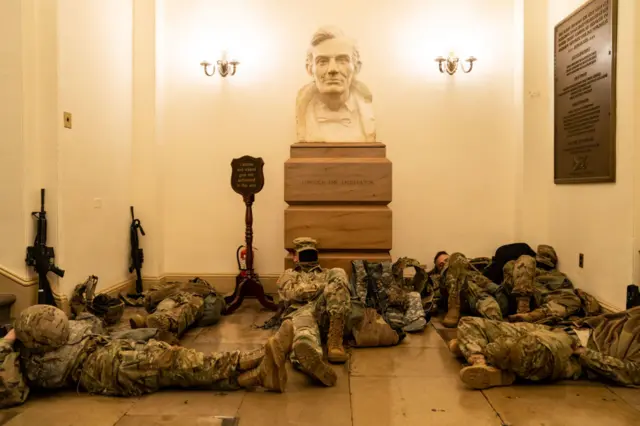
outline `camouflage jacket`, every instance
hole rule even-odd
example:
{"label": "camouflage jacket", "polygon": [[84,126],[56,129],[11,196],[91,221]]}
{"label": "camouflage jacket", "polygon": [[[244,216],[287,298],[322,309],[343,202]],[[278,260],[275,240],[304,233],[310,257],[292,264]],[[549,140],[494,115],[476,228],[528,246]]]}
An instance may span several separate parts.
{"label": "camouflage jacket", "polygon": [[135,330],[131,330],[111,336],[107,335],[99,318],[87,313],[83,313],[75,320],[69,320],[69,336],[66,344],[54,350],[43,352],[26,348],[17,339],[13,344],[4,339],[0,339],[0,408],[5,408],[22,404],[27,398],[31,388],[52,389],[68,387],[76,387],[82,373],[85,360],[99,348],[104,347],[110,341],[116,339],[139,341],[145,341],[154,338],[159,338],[157,329],[144,328]]}
{"label": "camouflage jacket", "polygon": [[287,307],[293,305],[303,305],[317,298],[322,292],[327,282],[329,270],[323,268],[318,265],[307,267],[298,266],[288,269],[280,276],[277,282],[279,298]]}

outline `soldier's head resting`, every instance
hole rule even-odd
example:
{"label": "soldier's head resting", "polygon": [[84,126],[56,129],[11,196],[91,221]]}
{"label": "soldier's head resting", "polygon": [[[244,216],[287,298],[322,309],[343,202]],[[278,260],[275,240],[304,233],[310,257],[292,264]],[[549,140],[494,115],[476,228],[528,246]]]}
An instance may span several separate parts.
{"label": "soldier's head resting", "polygon": [[434,257],[434,264],[437,272],[442,272],[442,271],[446,265],[449,259],[449,254],[445,251],[439,251]]}
{"label": "soldier's head resting", "polygon": [[295,252],[294,257],[294,262],[300,264],[318,263],[317,241],[315,239],[308,237],[300,237],[293,240],[294,248]]}
{"label": "soldier's head resting", "polygon": [[27,348],[46,352],[52,350],[59,348],[67,342],[69,335],[69,323],[66,314],[61,310],[56,307],[48,305],[35,305],[27,308],[21,312],[15,324],[15,331],[17,339]]}

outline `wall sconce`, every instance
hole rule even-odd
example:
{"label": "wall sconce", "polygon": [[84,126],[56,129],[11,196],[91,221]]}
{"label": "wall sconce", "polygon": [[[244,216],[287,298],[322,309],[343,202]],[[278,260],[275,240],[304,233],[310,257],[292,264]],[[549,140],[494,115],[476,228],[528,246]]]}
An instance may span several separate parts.
{"label": "wall sconce", "polygon": [[[228,75],[235,76],[237,66],[239,62],[234,60],[230,61],[224,60],[218,60],[217,63],[218,72],[222,77],[226,77]],[[204,71],[205,75],[209,76],[213,76],[215,74],[216,66],[205,61],[204,61],[199,64],[204,67]],[[211,66],[212,71],[209,74],[208,67]]]}
{"label": "wall sconce", "polygon": [[[452,76],[457,71],[459,64],[459,58],[451,52],[447,58],[443,58],[441,55],[434,60],[440,64],[438,64],[440,72],[443,73],[445,72]],[[464,60],[470,64],[466,70],[464,64],[460,64],[460,67],[464,73],[470,73],[473,67],[473,62],[477,60],[475,57],[471,56]],[[443,68],[443,62],[446,63]]]}

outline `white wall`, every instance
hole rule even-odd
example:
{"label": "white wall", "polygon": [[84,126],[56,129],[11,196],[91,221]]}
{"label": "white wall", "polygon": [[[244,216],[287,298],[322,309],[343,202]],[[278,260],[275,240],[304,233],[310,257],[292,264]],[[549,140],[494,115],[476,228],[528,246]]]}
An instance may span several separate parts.
{"label": "white wall", "polygon": [[[633,257],[632,249],[634,190],[634,165],[638,164],[634,156],[634,124],[635,104],[633,88],[635,84],[634,63],[635,10],[632,2],[621,1],[619,6],[617,90],[617,179],[615,184],[554,185],[553,178],[553,32],[556,24],[584,2],[578,0],[552,1],[527,0],[525,19],[525,119],[524,177],[525,189],[523,239],[534,245],[545,243],[553,245],[558,252],[561,269],[570,276],[576,285],[594,294],[604,301],[618,308],[625,307],[625,288],[631,282]],[[584,268],[578,268],[578,253],[584,253]]]}
{"label": "white wall", "polygon": [[20,0],[8,0],[0,3],[0,170],[0,234],[0,266],[20,275],[25,274],[25,224],[27,219],[23,206],[24,174],[25,161],[22,126],[23,113],[22,89],[23,85],[22,46],[22,9]]}
{"label": "white wall", "polygon": [[[100,277],[100,288],[113,285],[128,279],[128,239],[129,207],[132,197],[131,185],[132,129],[132,0],[114,0],[98,2],[81,0],[58,0],[58,117],[62,120],[63,110],[73,113],[73,130],[58,126],[59,150],[59,183],[60,189],[58,263],[67,270],[61,290],[68,295],[74,286],[92,273]],[[102,208],[95,208],[95,198],[102,200]]]}
{"label": "white wall", "polygon": [[[514,240],[516,149],[520,137],[513,62],[503,60],[515,54],[519,28],[514,22],[513,0],[472,1],[414,1],[375,3],[365,0],[316,2],[282,1],[275,5],[257,1],[193,1],[163,0],[159,12],[158,91],[162,95],[160,134],[166,161],[164,170],[165,271],[170,273],[191,272],[233,272],[235,249],[244,240],[244,204],[229,186],[231,159],[246,154],[264,157],[266,185],[254,204],[256,265],[260,273],[279,273],[283,267],[284,246],[283,235],[283,166],[295,137],[294,107],[297,90],[309,80],[303,65],[309,39],[318,26],[329,24],[340,26],[359,42],[363,63],[361,78],[373,92],[380,140],[388,145],[388,157],[393,163],[394,256],[409,255],[428,262],[438,249],[461,250],[470,255],[490,255],[497,246]],[[433,58],[453,50],[462,57],[473,55],[479,59],[472,74],[440,75]],[[224,49],[242,62],[235,77],[205,77],[199,64],[204,58],[214,63]]]}

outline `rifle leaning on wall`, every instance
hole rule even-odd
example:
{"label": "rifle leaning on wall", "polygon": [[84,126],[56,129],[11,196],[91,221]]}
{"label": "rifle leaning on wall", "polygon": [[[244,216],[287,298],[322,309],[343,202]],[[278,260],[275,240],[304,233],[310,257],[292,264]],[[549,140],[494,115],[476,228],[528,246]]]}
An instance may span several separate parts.
{"label": "rifle leaning on wall", "polygon": [[53,247],[46,247],[47,233],[47,223],[46,212],[44,207],[45,199],[45,188],[41,189],[41,208],[39,212],[33,212],[32,216],[36,218],[37,222],[37,230],[33,246],[27,247],[27,253],[26,262],[28,266],[33,266],[39,277],[38,298],[38,304],[46,304],[56,306],[50,284],[47,278],[47,273],[51,271],[59,277],[63,277],[65,272],[54,264],[54,258],[55,256]]}
{"label": "rifle leaning on wall", "polygon": [[128,296],[140,296],[143,292],[141,272],[142,264],[144,260],[143,250],[139,246],[138,228],[144,237],[145,233],[141,225],[140,220],[135,218],[134,211],[134,207],[130,206],[131,217],[132,221],[130,227],[131,261],[129,269],[129,274],[136,270],[136,293]]}

